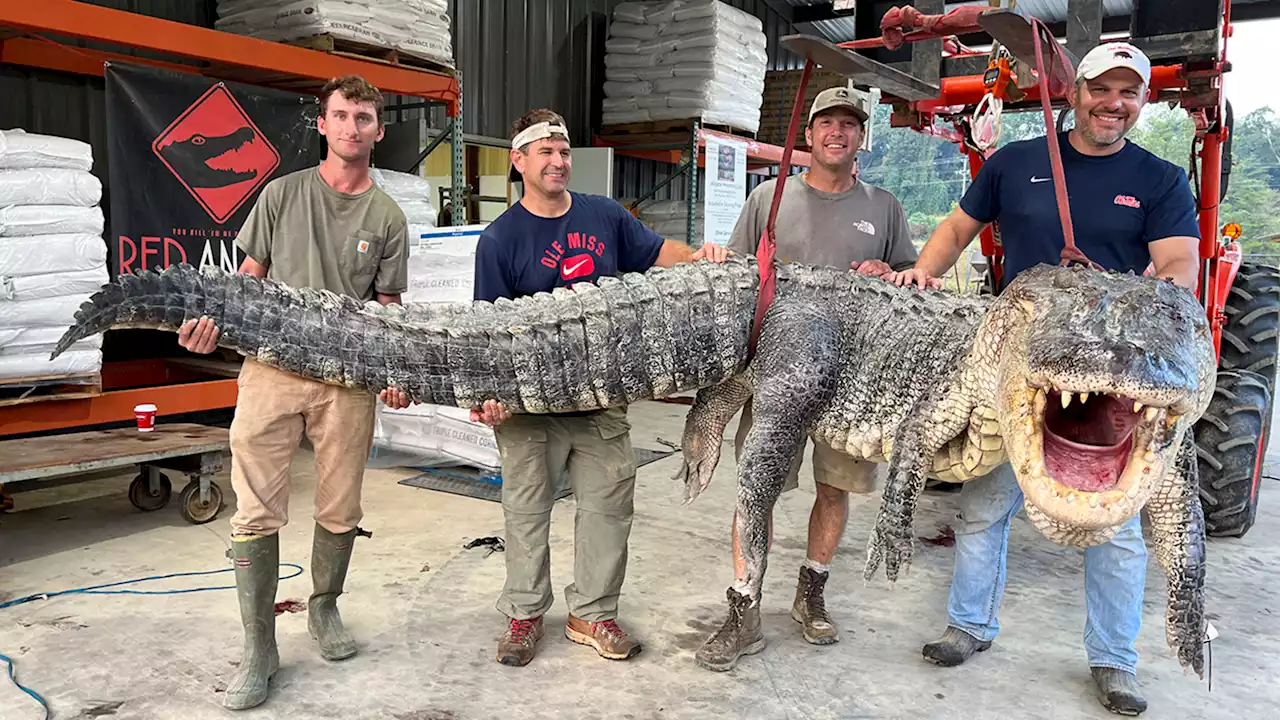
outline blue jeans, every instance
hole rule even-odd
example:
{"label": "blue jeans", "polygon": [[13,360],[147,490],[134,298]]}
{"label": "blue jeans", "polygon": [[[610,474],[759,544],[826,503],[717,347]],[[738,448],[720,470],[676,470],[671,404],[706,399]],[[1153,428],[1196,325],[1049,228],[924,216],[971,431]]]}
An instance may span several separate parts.
{"label": "blue jeans", "polygon": [[[1005,463],[986,476],[965,483],[959,497],[960,521],[956,531],[956,562],[948,602],[948,624],[982,641],[992,641],[1000,631],[997,613],[1005,586],[1008,538],[1012,519],[1023,503],[1023,495],[1010,465]],[[1119,668],[1135,674],[1138,657],[1134,644],[1140,628],[1148,558],[1139,516],[1133,517],[1109,542],[1084,550],[1086,619],[1083,639],[1090,667]]]}

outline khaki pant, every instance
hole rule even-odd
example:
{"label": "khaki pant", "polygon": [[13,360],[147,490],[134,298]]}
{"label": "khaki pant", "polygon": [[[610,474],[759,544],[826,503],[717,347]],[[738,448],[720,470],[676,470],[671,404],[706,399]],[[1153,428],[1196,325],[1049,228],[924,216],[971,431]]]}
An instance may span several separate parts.
{"label": "khaki pant", "polygon": [[318,480],[315,492],[315,522],[336,535],[353,529],[362,518],[360,498],[364,470],[372,443],[376,395],[312,381],[245,358],[238,380],[238,400],[230,432],[232,459],[231,480],[238,508],[231,520],[233,535],[272,534],[288,523],[288,510],[290,467],[304,432],[313,446]]}
{"label": "khaki pant", "polygon": [[616,618],[627,563],[629,535],[632,523],[636,465],[625,409],[611,409],[581,416],[514,415],[494,429],[503,467],[502,499],[506,535],[505,544],[506,582],[495,607],[510,618],[527,619],[542,616],[554,603],[550,577],[549,527],[556,483],[566,466],[577,506],[575,518],[573,583],[565,588],[566,604],[573,615],[593,623]]}
{"label": "khaki pant", "polygon": [[[812,444],[811,460],[815,482],[848,492],[869,493],[875,490],[877,483],[877,463],[855,459],[830,447],[824,443],[806,439],[794,458],[782,493],[796,489],[799,485],[798,475],[802,465],[804,445]],[[752,404],[750,398],[743,408],[735,439],[735,461],[740,460],[743,447],[752,423]]]}

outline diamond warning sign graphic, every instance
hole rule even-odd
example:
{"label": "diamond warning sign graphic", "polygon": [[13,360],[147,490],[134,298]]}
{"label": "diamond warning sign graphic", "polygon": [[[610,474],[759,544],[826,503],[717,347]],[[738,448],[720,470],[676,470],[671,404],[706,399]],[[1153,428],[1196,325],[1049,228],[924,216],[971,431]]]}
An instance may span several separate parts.
{"label": "diamond warning sign graphic", "polygon": [[153,151],[200,204],[215,222],[224,223],[267,181],[280,163],[280,155],[223,84],[217,83],[193,103],[156,138],[152,145]]}

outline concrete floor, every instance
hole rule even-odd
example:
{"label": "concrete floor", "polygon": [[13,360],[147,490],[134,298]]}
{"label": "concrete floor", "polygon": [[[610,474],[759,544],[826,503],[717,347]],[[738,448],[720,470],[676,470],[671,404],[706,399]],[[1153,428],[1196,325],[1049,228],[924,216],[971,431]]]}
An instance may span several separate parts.
{"label": "concrete floor", "polygon": [[[994,647],[958,669],[937,668],[922,661],[919,648],[942,630],[954,550],[918,542],[911,574],[894,589],[860,580],[865,542],[880,496],[854,497],[848,529],[828,587],[828,607],[843,630],[842,642],[824,649],[804,643],[788,613],[813,496],[807,464],[800,489],[780,499],[763,618],[770,646],[726,675],[707,672],[693,664],[693,653],[723,616],[725,589],[732,579],[729,543],[734,467],[730,445],[712,487],[692,506],[682,508],[672,474],[680,460],[674,455],[641,468],[622,622],[646,643],[644,652],[628,664],[607,661],[563,638],[563,588],[570,582],[573,500],[558,503],[553,524],[553,580],[558,595],[538,657],[524,669],[497,665],[492,658],[504,622],[493,606],[504,577],[502,555],[461,548],[471,538],[502,534],[502,508],[494,503],[397,485],[413,471],[371,469],[366,478],[364,525],[375,537],[359,540],[341,610],[362,651],[339,665],[320,660],[307,633],[304,612],[277,618],[282,667],[269,702],[242,717],[428,720],[519,718],[1110,718],[1094,699],[1081,645],[1083,610],[1081,553],[1050,544],[1022,520],[1015,524],[1009,550],[1009,584],[1001,614],[1004,630]],[[19,679],[48,698],[57,718],[199,719],[233,717],[218,704],[240,654],[241,639],[234,593],[218,591],[170,596],[65,596],[0,611],[0,651],[17,660]],[[208,526],[189,526],[173,505],[155,513],[137,512],[126,499],[127,476],[17,495],[20,511],[0,517],[0,599],[150,575],[224,568],[230,507]],[[1141,637],[1141,676],[1153,718],[1272,718],[1280,704],[1280,632],[1276,594],[1280,574],[1280,488],[1268,481],[1258,525],[1244,540],[1211,540],[1208,590],[1211,618],[1223,636],[1213,644],[1212,685],[1184,675],[1164,643],[1164,582],[1153,554]],[[294,520],[283,532],[282,561],[309,566],[313,474],[310,457],[298,458],[291,504]],[[686,407],[644,402],[631,410],[636,446],[663,449],[656,439],[678,440]],[[936,536],[954,514],[954,496],[929,492],[922,501],[916,528],[920,537]],[[0,676],[0,720],[36,720],[40,709]],[[311,586],[306,575],[282,582],[278,599],[305,599]],[[228,574],[149,585],[174,588],[231,582]]]}

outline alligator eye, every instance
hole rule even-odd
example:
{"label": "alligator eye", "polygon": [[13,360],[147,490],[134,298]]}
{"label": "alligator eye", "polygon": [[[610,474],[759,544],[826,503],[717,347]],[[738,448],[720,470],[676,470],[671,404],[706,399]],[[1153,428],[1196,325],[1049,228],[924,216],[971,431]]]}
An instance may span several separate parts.
{"label": "alligator eye", "polygon": [[195,135],[191,137],[191,142],[195,145],[202,145],[206,142],[206,138],[201,135]]}

